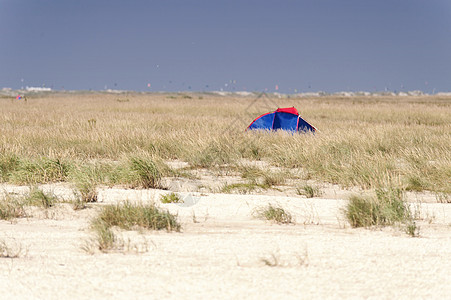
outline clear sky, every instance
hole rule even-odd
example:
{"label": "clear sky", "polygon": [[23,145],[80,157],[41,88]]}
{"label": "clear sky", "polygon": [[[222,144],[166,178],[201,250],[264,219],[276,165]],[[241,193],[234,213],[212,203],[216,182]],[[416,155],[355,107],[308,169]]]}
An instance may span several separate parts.
{"label": "clear sky", "polygon": [[421,90],[429,93],[451,91],[451,0],[288,0],[260,1],[172,0],[124,1],[110,0],[0,0],[0,87],[45,86],[56,90],[65,89],[100,90],[106,88],[144,91],[219,90],[275,91],[276,85],[282,93],[326,91],[396,91]]}

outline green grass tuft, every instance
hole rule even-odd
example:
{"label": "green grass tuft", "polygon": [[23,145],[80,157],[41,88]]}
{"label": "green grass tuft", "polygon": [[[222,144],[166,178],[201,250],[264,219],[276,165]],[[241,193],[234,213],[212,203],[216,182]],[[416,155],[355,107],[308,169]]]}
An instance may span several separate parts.
{"label": "green grass tuft", "polygon": [[48,193],[46,193],[40,189],[35,187],[33,187],[27,197],[25,197],[25,202],[27,205],[40,206],[38,207],[48,208],[52,207],[57,201],[57,200],[56,196]]}
{"label": "green grass tuft", "polygon": [[0,201],[0,219],[3,220],[10,220],[16,218],[20,218],[27,217],[24,207],[23,199],[22,199],[15,197],[11,197],[11,196],[7,194],[8,195],[4,195]]}
{"label": "green grass tuft", "polygon": [[178,194],[174,193],[170,193],[170,194],[161,195],[160,197],[160,201],[163,203],[182,203],[183,201]]}
{"label": "green grass tuft", "polygon": [[10,178],[11,174],[18,168],[19,164],[19,159],[16,155],[12,154],[2,154],[4,153],[0,154],[0,181],[3,182],[7,182]]}
{"label": "green grass tuft", "polygon": [[376,191],[376,197],[368,197],[352,196],[345,210],[345,215],[352,227],[359,227],[382,226],[392,225],[396,223],[403,223],[405,224],[412,219],[411,213],[407,204],[403,200],[403,191],[397,188],[378,188]]}
{"label": "green grass tuft", "polygon": [[306,184],[304,185],[296,188],[296,192],[298,195],[302,195],[307,197],[308,198],[319,197],[323,194],[322,193],[319,187],[313,186]]}
{"label": "green grass tuft", "polygon": [[154,230],[180,231],[181,227],[176,218],[176,216],[171,214],[167,211],[158,208],[153,204],[146,205],[140,204],[133,204],[127,201],[122,204],[104,206],[100,213],[91,223],[91,229],[94,231],[95,237],[84,244],[81,248],[90,254],[94,253],[93,249],[95,248],[103,252],[107,252],[113,250],[119,250],[123,249],[125,244],[123,240],[117,237],[113,230],[114,226],[127,230],[131,230],[137,227]]}
{"label": "green grass tuft", "polygon": [[69,165],[59,159],[54,159],[43,157],[43,158],[31,160],[18,160],[15,164],[14,169],[10,170],[9,179],[12,183],[19,184],[33,184],[55,182],[65,181],[69,170]]}
{"label": "green grass tuft", "polygon": [[247,183],[242,183],[226,184],[221,188],[220,192],[223,193],[232,193],[237,192],[240,194],[248,194],[258,189],[266,190],[270,187],[268,186],[254,182],[249,182]]}
{"label": "green grass tuft", "polygon": [[118,240],[116,236],[109,225],[104,222],[100,221],[97,221],[92,224],[92,229],[93,229],[95,233],[95,237],[96,245],[99,250],[103,252],[106,252],[113,249],[119,248],[118,245]]}
{"label": "green grass tuft", "polygon": [[406,233],[412,237],[418,237],[419,235],[419,230],[420,230],[418,226],[416,225],[415,221],[411,221],[410,223],[406,224]]}
{"label": "green grass tuft", "polygon": [[407,177],[407,185],[406,190],[411,191],[421,192],[422,191],[427,187],[426,183],[424,183],[420,176],[411,175]]}
{"label": "green grass tuft", "polygon": [[156,230],[180,231],[181,227],[177,220],[176,216],[171,214],[167,211],[161,209],[152,204],[145,205],[143,204],[133,204],[127,201],[122,205],[110,205],[103,207],[98,219],[103,222],[108,226],[117,226],[124,229],[129,230],[136,226],[147,229]]}
{"label": "green grass tuft", "polygon": [[156,162],[150,158],[145,159],[138,157],[132,157],[130,160],[130,168],[132,172],[136,175],[136,184],[144,188],[161,188],[161,173],[159,168]]}
{"label": "green grass tuft", "polygon": [[291,214],[280,207],[275,207],[270,204],[266,207],[258,210],[256,212],[257,217],[261,218],[262,219],[275,222],[279,224],[288,224],[293,223],[293,219]]}

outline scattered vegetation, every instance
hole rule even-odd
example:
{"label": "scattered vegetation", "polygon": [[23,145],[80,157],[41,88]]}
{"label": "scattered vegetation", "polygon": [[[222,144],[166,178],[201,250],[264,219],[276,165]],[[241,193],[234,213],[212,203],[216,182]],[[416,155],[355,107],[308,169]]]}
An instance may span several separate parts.
{"label": "scattered vegetation", "polygon": [[269,187],[280,185],[282,185],[285,183],[285,179],[287,175],[286,172],[267,172],[269,173],[264,173],[263,178],[263,185]]}
{"label": "scattered vegetation", "polygon": [[258,209],[256,212],[256,216],[259,218],[277,223],[278,224],[288,224],[293,223],[293,219],[291,214],[280,207],[274,207],[273,205],[269,204],[267,207]]}
{"label": "scattered vegetation", "polygon": [[305,184],[299,187],[296,187],[296,192],[298,195],[302,195],[308,198],[319,197],[322,195],[321,189],[319,187],[310,185],[309,184]]}
{"label": "scattered vegetation", "polygon": [[86,203],[97,202],[97,186],[102,183],[106,182],[108,177],[110,177],[112,181],[114,177],[114,173],[113,167],[105,164],[84,164],[72,168],[69,175],[71,179],[75,184],[76,191],[77,197],[81,201]]}
{"label": "scattered vegetation", "polygon": [[1,153],[0,151],[0,179],[2,182],[6,182],[10,180],[11,173],[18,169],[19,163],[19,159],[15,154],[7,153]]}
{"label": "scattered vegetation", "polygon": [[110,226],[106,223],[101,221],[97,221],[92,224],[92,228],[95,234],[95,238],[94,240],[98,249],[103,252],[106,252],[110,250],[119,249],[123,247],[122,241],[120,241],[114,233]]}
{"label": "scattered vegetation", "polygon": [[42,190],[36,187],[32,187],[30,190],[29,194],[25,198],[25,202],[27,205],[40,206],[38,207],[48,208],[52,207],[57,201],[57,197],[54,195],[50,193],[46,193]]}
{"label": "scattered vegetation", "polygon": [[178,194],[171,192],[173,193],[161,195],[160,197],[160,201],[163,203],[179,203],[183,202],[183,201]]}
{"label": "scattered vegetation", "polygon": [[135,184],[140,187],[147,188],[160,188],[161,178],[161,174],[160,170],[155,162],[150,158],[145,159],[140,157],[130,157],[130,168],[135,179]]}
{"label": "scattered vegetation", "polygon": [[[18,184],[33,184],[64,181],[77,182],[73,173],[87,166],[109,166],[98,168],[99,174],[91,180],[93,184],[125,184],[131,187],[146,188],[159,187],[165,171],[159,167],[158,160],[176,159],[187,162],[191,167],[212,169],[220,166],[231,170],[242,160],[263,160],[268,166],[292,170],[302,169],[313,180],[338,184],[346,187],[357,186],[366,189],[375,189],[388,179],[402,183],[403,190],[418,191],[428,190],[436,193],[451,194],[450,178],[451,144],[448,127],[451,122],[451,102],[449,97],[432,96],[412,97],[355,97],[345,98],[333,97],[276,99],[278,106],[303,106],[303,115],[321,131],[316,135],[302,134],[243,132],[253,118],[268,110],[251,98],[235,99],[202,94],[204,99],[178,94],[168,101],[171,95],[149,95],[129,94],[134,100],[126,103],[116,101],[118,96],[102,95],[94,98],[77,95],[44,96],[26,106],[4,105],[0,106],[0,126],[3,140],[0,146],[0,181]],[[258,184],[273,186],[283,184],[286,178],[298,179],[290,173],[264,175],[267,171],[252,175],[250,170],[242,177],[254,176]],[[234,103],[225,108],[224,103]],[[67,111],[69,105],[75,109]]]}
{"label": "scattered vegetation", "polygon": [[389,225],[404,224],[406,233],[413,237],[418,236],[419,234],[419,227],[417,226],[409,206],[404,200],[404,194],[401,189],[393,187],[381,188],[376,189],[376,197],[370,197],[352,196],[345,210],[345,215],[352,227],[391,226]]}
{"label": "scattered vegetation", "polygon": [[346,217],[350,223],[352,227],[359,227],[382,226],[392,225],[396,223],[405,223],[412,219],[408,205],[403,200],[403,192],[398,188],[392,188],[384,189],[380,188],[376,190],[376,197],[370,197],[352,196],[345,210]]}
{"label": "scattered vegetation", "polygon": [[281,172],[283,171],[275,172],[267,171],[257,167],[253,166],[239,166],[237,171],[241,172],[241,177],[249,180],[249,181],[259,185],[261,187],[269,188],[273,186],[282,185],[285,183],[285,179],[290,176],[289,172]]}
{"label": "scattered vegetation", "polygon": [[237,192],[240,194],[248,194],[258,189],[265,190],[269,188],[268,186],[254,182],[250,182],[246,183],[243,183],[225,184],[220,190],[221,193],[232,193]]}
{"label": "scattered vegetation", "polygon": [[418,237],[419,235],[419,230],[420,230],[418,226],[417,226],[415,221],[410,221],[406,226],[406,233],[412,237]]}
{"label": "scattered vegetation", "polygon": [[31,187],[29,193],[25,195],[13,195],[6,193],[1,194],[0,205],[0,219],[5,220],[11,220],[17,218],[21,218],[28,217],[26,206],[33,206],[40,207],[46,209],[50,208],[54,206],[58,200],[56,196],[51,193],[46,192],[36,187]]}
{"label": "scattered vegetation", "polygon": [[177,220],[176,216],[171,214],[167,211],[161,209],[152,204],[133,204],[127,201],[122,204],[104,206],[97,220],[109,227],[116,226],[126,230],[130,230],[136,226],[147,229],[156,230],[179,231],[181,227]]}
{"label": "scattered vegetation", "polygon": [[1,200],[0,201],[0,219],[3,220],[10,220],[16,218],[20,218],[27,217],[27,215],[25,209],[25,205],[23,199],[19,197],[15,197],[8,194],[4,195],[3,195]]}
{"label": "scattered vegetation", "polygon": [[52,159],[44,157],[35,160],[23,159],[18,159],[11,156],[6,166],[7,171],[6,173],[8,181],[17,184],[34,184],[43,183],[64,181],[66,180],[69,168],[68,164],[63,162],[59,159]]}
{"label": "scattered vegetation", "polygon": [[183,158],[188,161],[193,167],[198,168],[210,168],[218,166],[222,166],[234,162],[238,156],[232,148],[231,150],[231,145],[227,143],[226,139],[222,139],[214,140],[210,143],[201,148],[193,153],[186,153]]}
{"label": "scattered vegetation", "polygon": [[141,228],[155,230],[180,231],[181,227],[177,220],[176,216],[171,214],[167,211],[161,209],[152,204],[145,205],[143,204],[133,204],[127,201],[122,204],[104,206],[100,213],[91,223],[91,227],[95,234],[95,238],[87,242],[82,248],[86,251],[92,253],[94,247],[103,252],[107,252],[111,250],[119,250],[123,248],[125,244],[123,240],[117,237],[113,230],[116,227],[126,230],[132,230],[137,228]]}
{"label": "scattered vegetation", "polygon": [[405,189],[408,191],[413,191],[420,192],[424,190],[426,187],[428,185],[424,182],[423,181],[420,176],[413,175],[409,175],[408,177],[407,175],[407,184]]}

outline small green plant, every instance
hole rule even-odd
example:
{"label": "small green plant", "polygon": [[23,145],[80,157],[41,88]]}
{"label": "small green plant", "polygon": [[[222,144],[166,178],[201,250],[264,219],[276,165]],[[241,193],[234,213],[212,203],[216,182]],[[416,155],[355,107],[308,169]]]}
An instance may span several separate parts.
{"label": "small green plant", "polygon": [[314,197],[314,191],[313,187],[309,185],[305,185],[304,187],[303,185],[303,189],[305,196],[308,198],[310,198]]}
{"label": "small green plant", "polygon": [[382,210],[384,218],[383,217],[382,221],[388,224],[392,224],[396,222],[401,222],[403,223],[411,219],[412,219],[411,213],[408,205],[404,200],[404,192],[400,188],[394,187],[390,187],[386,188],[376,188],[376,194],[377,200],[381,205]]}
{"label": "small green plant", "polygon": [[19,166],[19,159],[16,155],[10,154],[0,154],[0,181],[5,182],[9,180],[11,173],[15,171]]}
{"label": "small green plant", "polygon": [[265,172],[260,168],[255,166],[238,166],[239,170],[241,173],[241,177],[252,181],[258,181],[256,180],[263,176]]}
{"label": "small green plant", "polygon": [[414,175],[410,175],[407,179],[407,185],[406,190],[411,191],[421,192],[422,191],[425,189],[426,185],[421,178],[421,177]]}
{"label": "small green plant", "polygon": [[176,221],[176,216],[158,208],[153,204],[146,205],[140,204],[133,204],[128,201],[122,204],[104,206],[100,213],[91,223],[91,229],[95,232],[95,237],[82,245],[82,249],[89,253],[93,253],[94,248],[104,252],[123,249],[125,244],[123,240],[117,237],[113,231],[114,226],[127,230],[130,230],[139,227],[147,229],[158,230],[166,229],[168,231],[180,231],[181,225]]}
{"label": "small green plant", "polygon": [[32,187],[28,195],[25,199],[25,203],[28,205],[39,206],[45,208],[49,208],[53,206],[57,201],[57,200],[56,196],[48,193],[46,193],[40,189],[36,187]]}
{"label": "small green plant", "polygon": [[138,157],[132,157],[130,160],[130,168],[136,176],[137,185],[138,185],[144,188],[160,188],[161,178],[161,173],[156,162],[150,158],[146,159]]}
{"label": "small green plant", "polygon": [[252,182],[261,182],[261,185],[269,188],[276,185],[281,185],[285,183],[285,178],[290,176],[285,172],[274,172],[262,170],[261,168],[253,166],[239,166],[238,169],[241,173],[241,177],[247,179]]}
{"label": "small green plant", "polygon": [[256,183],[257,182],[249,182],[247,183],[242,183],[226,184],[221,188],[220,192],[223,193],[232,193],[237,192],[240,194],[248,194],[258,189],[262,189],[264,190],[268,189],[268,186]]}
{"label": "small green plant", "polygon": [[69,166],[67,163],[63,162],[59,159],[52,159],[45,157],[40,159],[34,160],[19,160],[18,164],[14,171],[10,173],[9,177],[11,181],[16,184],[32,184],[65,181],[67,177]]}
{"label": "small green plant", "polygon": [[419,227],[417,226],[415,221],[412,221],[406,224],[406,233],[412,237],[418,237],[419,235]]}
{"label": "small green plant", "polygon": [[99,184],[106,181],[106,177],[113,177],[114,170],[112,165],[100,163],[101,164],[88,164],[79,166],[75,166],[71,169],[70,176],[71,181],[75,183],[76,197],[81,201],[86,203],[97,202],[97,188]]}
{"label": "small green plant", "polygon": [[72,201],[73,209],[76,210],[86,209],[88,203],[97,202],[97,196],[96,185],[94,182],[84,181],[80,181],[82,182],[77,182],[76,184],[77,190],[76,188],[73,192],[74,196],[74,200]]}
{"label": "small green plant", "polygon": [[81,198],[76,198],[75,200],[71,202],[72,204],[73,211],[74,210],[81,210],[87,208],[87,204],[86,202],[81,200]]}
{"label": "small green plant", "polygon": [[178,194],[174,193],[170,193],[170,194],[161,195],[160,197],[160,201],[163,203],[182,203],[183,201]]}
{"label": "small green plant", "polygon": [[296,188],[296,191],[298,195],[302,195],[307,197],[308,198],[318,197],[322,195],[321,190],[317,187],[306,184],[304,185]]}
{"label": "small green plant", "polygon": [[376,189],[376,197],[363,197],[355,195],[351,197],[347,206],[344,212],[347,219],[350,223],[352,227],[359,227],[382,226],[392,225],[396,223],[406,223],[412,219],[411,213],[407,204],[403,200],[403,192],[399,188],[380,188]]}
{"label": "small green plant", "polygon": [[278,224],[288,224],[293,223],[293,219],[291,214],[280,207],[275,207],[270,204],[267,207],[259,209],[256,212],[257,217],[265,220],[272,221]]}
{"label": "small green plant", "polygon": [[377,204],[374,199],[353,195],[350,199],[345,211],[346,217],[350,223],[352,227],[367,227],[379,224],[380,212],[380,208]]}
{"label": "small green plant", "polygon": [[80,196],[80,200],[86,203],[97,202],[97,197],[96,184],[93,182],[81,182],[77,184],[77,185]]}
{"label": "small green plant", "polygon": [[10,220],[16,218],[20,218],[27,217],[26,210],[25,212],[24,206],[23,199],[17,198],[18,197],[13,197],[8,194],[7,194],[2,197],[4,198],[0,200],[0,219],[5,220]]}
{"label": "small green plant", "polygon": [[284,184],[286,174],[285,174],[281,172],[277,173],[269,172],[263,174],[263,185],[270,187]]}
{"label": "small green plant", "polygon": [[102,221],[97,221],[92,224],[92,229],[94,230],[95,234],[95,240],[97,243],[97,247],[100,251],[105,252],[109,250],[115,249],[119,248],[117,242],[118,244],[118,240],[116,236],[109,225]]}
{"label": "small green plant", "polygon": [[157,207],[153,204],[135,204],[127,201],[122,204],[104,206],[97,219],[105,223],[108,227],[117,226],[124,229],[129,230],[136,226],[153,230],[160,230],[165,229],[169,231],[180,231],[181,226],[178,222],[176,216],[168,212]]}

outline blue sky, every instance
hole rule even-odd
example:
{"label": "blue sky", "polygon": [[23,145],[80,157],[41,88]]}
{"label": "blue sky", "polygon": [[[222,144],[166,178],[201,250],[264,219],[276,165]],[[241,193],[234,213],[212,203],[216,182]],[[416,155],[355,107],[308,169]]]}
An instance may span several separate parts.
{"label": "blue sky", "polygon": [[64,89],[100,90],[106,88],[144,91],[221,90],[275,91],[276,84],[281,92],[347,91],[420,90],[427,92],[451,91],[451,0],[371,0],[247,1],[197,1],[185,0],[139,1],[97,0],[0,0],[0,87],[43,86]]}

